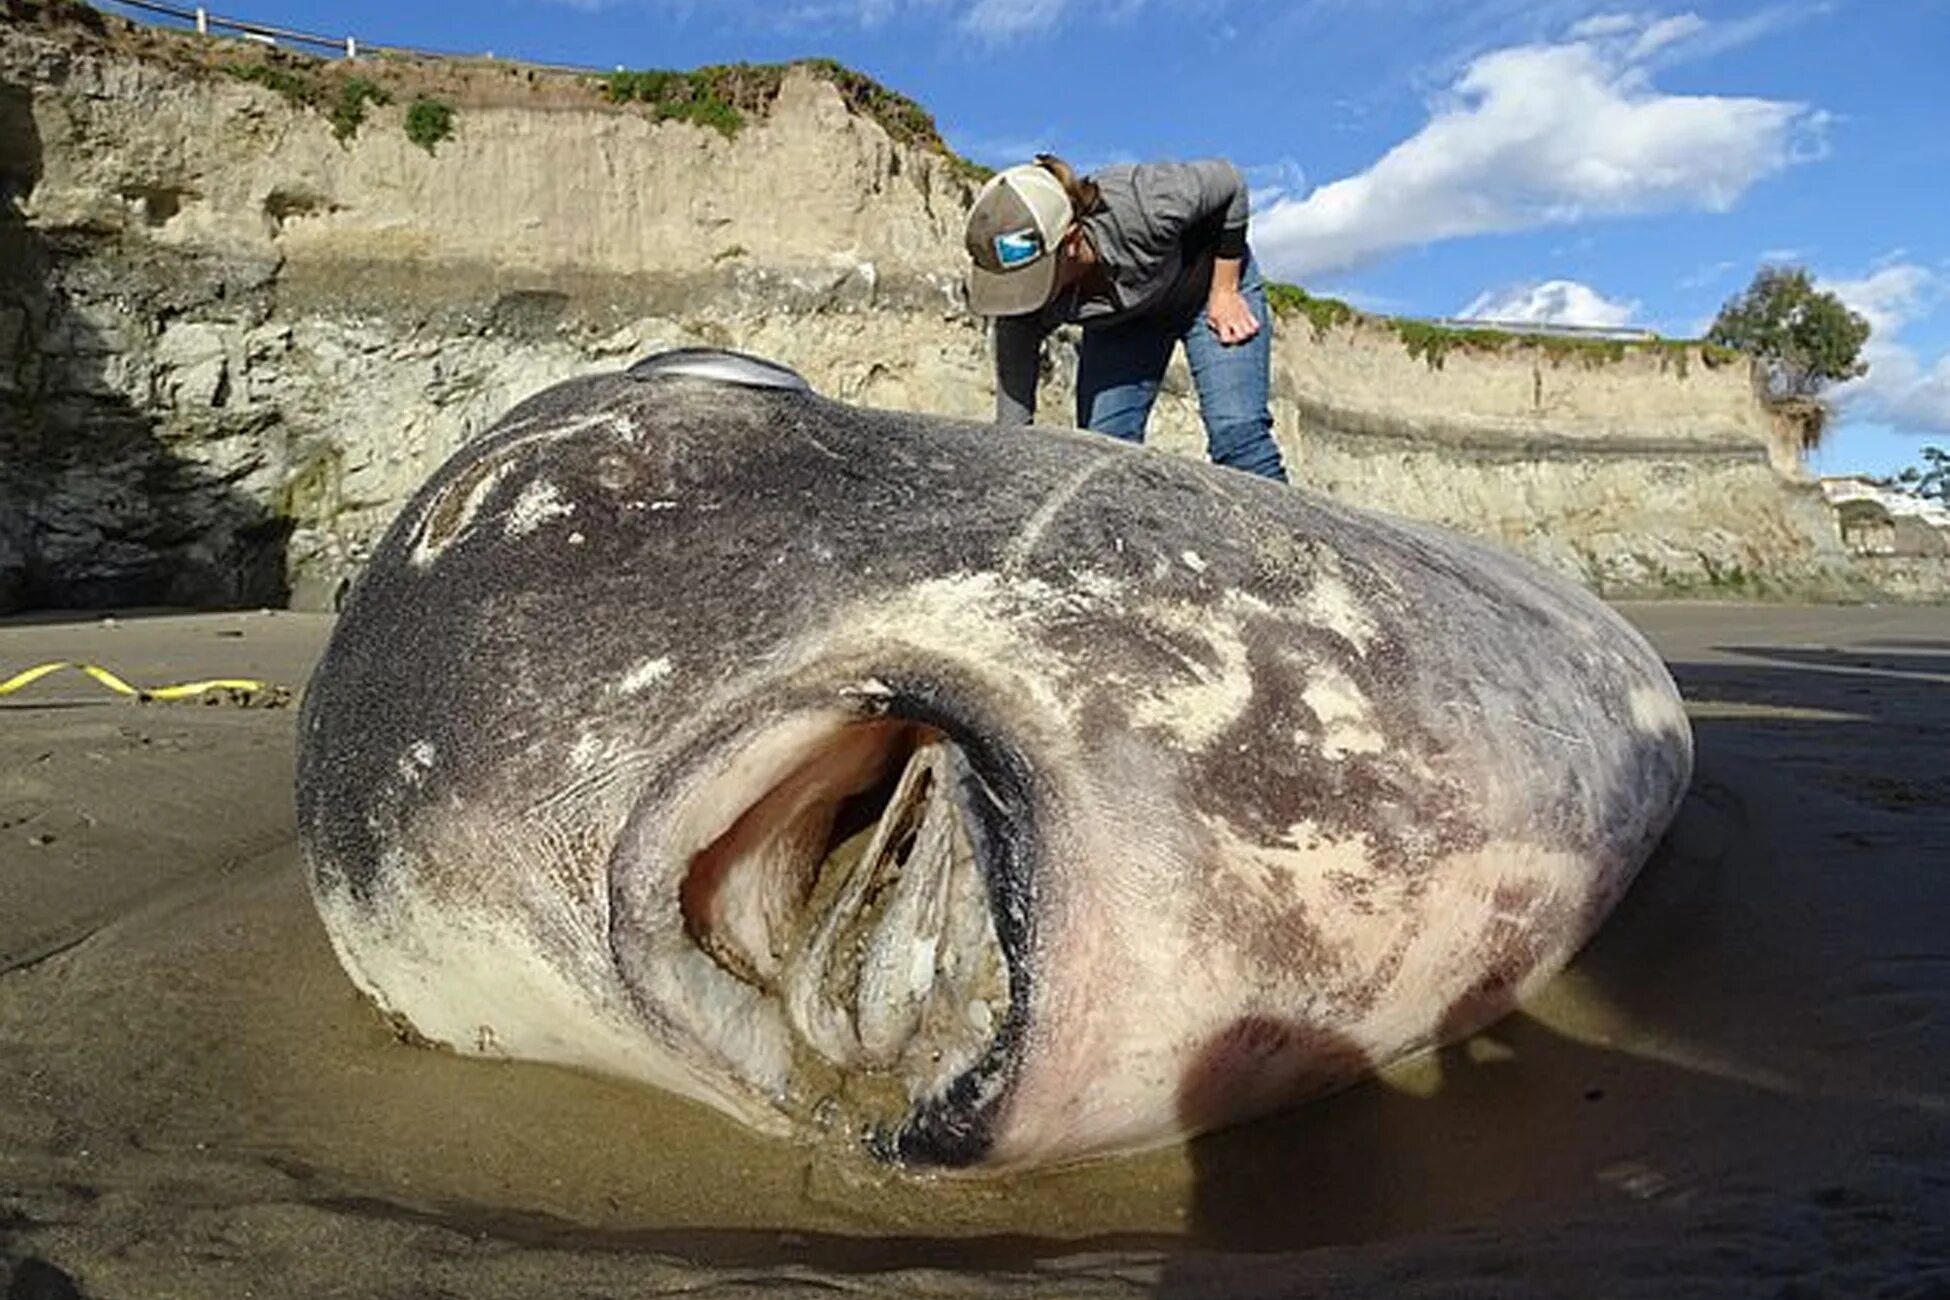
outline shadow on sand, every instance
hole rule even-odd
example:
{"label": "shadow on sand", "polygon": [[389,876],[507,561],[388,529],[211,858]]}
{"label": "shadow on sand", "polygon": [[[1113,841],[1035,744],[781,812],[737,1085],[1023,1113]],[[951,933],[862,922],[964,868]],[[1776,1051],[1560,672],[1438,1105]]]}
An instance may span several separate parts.
{"label": "shadow on sand", "polygon": [[[1189,1148],[1197,1173],[1189,1236],[1196,1251],[1293,1252],[1493,1225],[1514,1273],[1526,1226],[1581,1213],[1608,1218],[1649,1203],[1678,1210],[1738,1191],[1769,1206],[1739,1212],[1782,1221],[1717,1246],[1729,1259],[1748,1254],[1804,1248],[1818,1261],[1828,1248],[1821,1208],[1848,1199],[1837,1183],[1881,1161],[1941,1162],[1949,1097],[1934,1062],[1950,1059],[1950,932],[1943,924],[1943,882],[1950,877],[1950,642],[1914,640],[1866,649],[1718,648],[1738,661],[1671,665],[1693,714],[1698,763],[1683,811],[1626,898],[1568,972],[1529,1007],[1438,1053],[1412,1092],[1378,1079],[1264,1121],[1197,1139]],[[1244,1281],[1220,1256],[1198,1253],[1168,1264],[1160,1295],[1214,1295]],[[1553,1026],[1584,1019],[1576,1038]],[[1915,1242],[1880,1243],[1900,1254]]]}

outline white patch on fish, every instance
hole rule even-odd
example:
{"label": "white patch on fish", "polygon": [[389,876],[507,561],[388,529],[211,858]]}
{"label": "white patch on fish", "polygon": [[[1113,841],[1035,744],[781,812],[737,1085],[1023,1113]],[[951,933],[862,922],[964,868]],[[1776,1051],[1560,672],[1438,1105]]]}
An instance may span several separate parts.
{"label": "white patch on fish", "polygon": [[437,540],[431,536],[434,520],[443,513],[451,491],[436,492],[424,505],[415,527],[415,539],[408,558],[411,566],[421,570],[431,565],[448,547],[464,540],[482,504],[516,464],[540,446],[566,439],[591,427],[605,427],[618,436],[627,439],[633,431],[628,421],[609,412],[549,427],[511,438],[470,468],[473,478],[451,521],[442,530],[443,536]]}
{"label": "white patch on fish", "polygon": [[606,748],[604,741],[595,734],[586,732],[578,736],[568,755],[570,766],[577,770],[587,770],[602,756]]}
{"label": "white patch on fish", "polygon": [[507,516],[504,525],[504,535],[511,537],[525,536],[549,520],[573,515],[576,507],[574,502],[564,500],[552,482],[538,479],[529,483],[523,490]]}
{"label": "white patch on fish", "polygon": [[458,507],[456,515],[443,538],[436,542],[431,536],[433,515],[438,514],[445,499],[445,493],[436,496],[429,509],[427,519],[423,521],[410,556],[410,563],[417,568],[424,568],[432,564],[449,546],[464,538],[481,506],[512,468],[512,463],[505,459],[472,483]]}
{"label": "white patch on fish", "polygon": [[1682,701],[1672,692],[1653,685],[1642,685],[1633,689],[1628,698],[1633,723],[1643,734],[1688,734],[1690,729]]}
{"label": "white patch on fish", "polygon": [[[1025,702],[1047,719],[1069,719],[1079,694],[1068,686],[1077,666],[1048,646],[1042,631],[1050,613],[1070,597],[1038,579],[1009,579],[996,572],[958,573],[916,584],[893,601],[866,602],[838,619],[856,644],[875,646],[877,654],[896,656],[904,649],[1018,667],[1014,683],[1025,692]],[[832,651],[827,639],[815,635],[802,644],[808,659]]]}
{"label": "white patch on fish", "polygon": [[1324,757],[1337,760],[1352,754],[1375,754],[1386,749],[1386,739],[1374,726],[1370,703],[1353,679],[1336,667],[1325,665],[1314,670],[1301,696],[1320,724],[1320,734],[1313,738]]}
{"label": "white patch on fish", "polygon": [[417,786],[431,768],[437,756],[437,749],[429,740],[422,739],[414,741],[401,756],[397,766],[402,780],[411,786]]}
{"label": "white patch on fish", "polygon": [[1130,712],[1132,725],[1163,730],[1191,748],[1202,748],[1237,722],[1244,714],[1253,698],[1253,679],[1237,613],[1239,602],[1229,598],[1220,612],[1191,607],[1154,609],[1145,613],[1146,620],[1170,631],[1199,638],[1219,661],[1217,669],[1186,659],[1184,677],[1175,682],[1141,685]]}
{"label": "white patch on fish", "polygon": [[1296,622],[1316,624],[1342,637],[1359,653],[1365,655],[1377,633],[1374,621],[1354,591],[1336,573],[1321,571],[1299,612]]}
{"label": "white patch on fish", "polygon": [[624,695],[633,695],[667,678],[673,670],[671,660],[666,656],[644,660],[631,669],[619,682],[616,689]]}

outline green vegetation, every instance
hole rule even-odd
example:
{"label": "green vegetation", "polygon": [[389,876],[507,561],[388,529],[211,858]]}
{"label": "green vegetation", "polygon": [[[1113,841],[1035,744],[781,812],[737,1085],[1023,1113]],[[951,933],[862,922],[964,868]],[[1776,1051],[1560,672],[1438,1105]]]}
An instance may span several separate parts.
{"label": "green vegetation", "polygon": [[1304,315],[1311,323],[1317,340],[1337,325],[1358,319],[1361,315],[1342,300],[1312,296],[1299,286],[1284,282],[1270,281],[1265,285],[1269,305],[1276,315]]}
{"label": "green vegetation", "polygon": [[20,23],[39,21],[52,25],[67,24],[81,27],[97,36],[105,35],[108,29],[102,12],[81,0],[44,0],[37,4],[27,0],[14,0],[0,7],[0,11],[9,22]]}
{"label": "green vegetation", "polygon": [[342,454],[334,448],[326,448],[313,454],[297,466],[278,489],[275,507],[277,518],[313,522],[331,519],[339,509],[343,473]]}
{"label": "green vegetation", "polygon": [[1950,452],[1933,444],[1921,449],[1922,465],[1906,467],[1890,479],[1877,480],[1881,486],[1897,488],[1950,506]]}
{"label": "green vegetation", "polygon": [[1872,330],[1868,321],[1828,292],[1816,289],[1805,268],[1766,265],[1759,270],[1747,289],[1724,305],[1706,337],[1712,343],[1751,355],[1761,368],[1769,400],[1795,415],[1805,447],[1817,446],[1826,427],[1828,410],[1817,398],[1828,385],[1865,375],[1869,367],[1859,356]]}
{"label": "green vegetation", "polygon": [[354,138],[367,115],[367,104],[385,105],[393,101],[390,93],[371,81],[360,77],[347,77],[339,82],[337,92],[328,115],[336,139],[343,145]]}
{"label": "green vegetation", "polygon": [[744,126],[746,113],[761,114],[776,98],[786,65],[711,65],[688,72],[662,70],[618,71],[602,77],[605,97],[612,103],[643,103],[658,121],[679,120],[718,131],[727,138],[734,138]]}
{"label": "green vegetation", "polygon": [[277,93],[298,108],[315,108],[320,98],[320,89],[315,78],[305,73],[267,63],[253,63],[243,64],[225,64],[225,70],[238,79],[262,86]]}
{"label": "green vegetation", "polygon": [[404,127],[409,140],[426,150],[430,155],[434,153],[437,145],[453,135],[454,109],[444,102],[427,96],[420,96],[413,101],[406,112]]}
{"label": "green vegetation", "polygon": [[1797,267],[1763,266],[1746,290],[1725,304],[1707,335],[1710,342],[1745,351],[1760,361],[1767,376],[1770,395],[1777,398],[1812,397],[1829,384],[1865,375],[1868,367],[1859,355],[1871,332],[1867,319],[1847,308],[1834,294],[1816,289],[1805,269]]}
{"label": "green vegetation", "polygon": [[[381,84],[362,76],[338,74],[320,67],[284,62],[275,54],[265,61],[231,62],[221,65],[228,74],[276,92],[295,107],[325,113],[335,138],[343,145],[352,140],[367,120],[370,107],[393,103],[393,94]],[[454,107],[440,100],[423,95],[415,98],[406,112],[404,126],[409,139],[432,154],[439,143],[453,137]]]}
{"label": "green vegetation", "polygon": [[936,152],[946,158],[957,175],[980,184],[994,174],[993,169],[959,156],[945,143],[932,116],[918,103],[831,59],[809,59],[800,65],[836,87],[851,110],[879,124],[895,142]]}
{"label": "green vegetation", "polygon": [[1655,594],[1660,597],[1756,600],[1790,594],[1778,581],[1759,569],[1751,569],[1737,562],[1723,564],[1700,552],[1698,570],[1676,570],[1656,565],[1650,578],[1625,584],[1619,594]]}
{"label": "green vegetation", "polygon": [[1701,554],[1700,558],[1706,579],[1706,587],[1711,592],[1725,596],[1750,598],[1764,595],[1769,585],[1759,572],[1749,570],[1736,562],[1722,566],[1706,555]]}
{"label": "green vegetation", "polygon": [[1707,369],[1715,369],[1742,361],[1745,355],[1735,349],[1703,340],[1670,339],[1660,338],[1649,342],[1633,344],[1636,349],[1656,349],[1662,369],[1674,368],[1682,379],[1688,374],[1692,358],[1696,353]]}
{"label": "green vegetation", "polygon": [[[931,115],[916,102],[831,59],[811,59],[795,63],[710,65],[687,71],[654,69],[610,72],[594,79],[605,99],[614,104],[642,104],[657,121],[682,120],[734,139],[749,121],[763,117],[775,102],[787,73],[796,66],[835,87],[850,110],[879,124],[897,144],[939,153],[959,181],[980,183],[994,172],[956,154],[944,142]],[[391,103],[392,96],[382,85],[362,77],[343,76],[301,63],[280,50],[262,57],[223,63],[225,72],[278,93],[296,107],[324,112],[340,142],[352,140],[367,119],[369,106]],[[452,136],[455,109],[450,104],[422,94],[407,109],[405,124],[409,139],[430,153]],[[410,56],[381,49],[375,53],[380,64],[411,62]]]}
{"label": "green vegetation", "polygon": [[947,159],[957,176],[977,181],[986,179],[993,171],[956,155],[941,138],[932,117],[917,103],[830,59],[809,59],[798,63],[709,65],[688,71],[654,69],[612,72],[599,78],[605,99],[614,104],[642,103],[658,121],[681,120],[718,131],[727,138],[734,138],[750,118],[762,117],[775,102],[787,71],[796,66],[835,86],[850,110],[878,123],[896,143],[935,151]]}
{"label": "green vegetation", "polygon": [[1316,340],[1342,324],[1367,324],[1393,332],[1410,355],[1439,370],[1452,352],[1498,353],[1513,346],[1542,353],[1554,367],[1571,361],[1592,369],[1624,359],[1627,355],[1652,353],[1658,357],[1662,369],[1674,369],[1685,378],[1696,355],[1710,369],[1739,360],[1742,354],[1731,348],[1702,341],[1658,338],[1644,340],[1526,333],[1441,324],[1410,318],[1368,315],[1337,299],[1316,296],[1291,283],[1267,282],[1268,304],[1279,317],[1305,317],[1311,324]]}
{"label": "green vegetation", "polygon": [[1515,345],[1543,353],[1554,366],[1573,361],[1591,369],[1623,360],[1630,349],[1649,347],[1671,348],[1667,341],[1643,342],[1626,339],[1519,333],[1491,328],[1480,329],[1443,325],[1408,318],[1391,318],[1386,321],[1411,356],[1422,360],[1432,368],[1441,369],[1448,353],[1459,351],[1497,353]]}
{"label": "green vegetation", "polygon": [[876,122],[897,142],[910,145],[946,150],[932,117],[917,103],[881,85],[870,78],[831,59],[818,58],[805,61],[802,65],[818,77],[835,86],[851,110]]}
{"label": "green vegetation", "polygon": [[[1432,369],[1442,369],[1448,354],[1454,351],[1499,352],[1518,337],[1502,330],[1459,329],[1408,318],[1392,318],[1387,322],[1412,358],[1420,359]],[[1547,340],[1540,337],[1534,341],[1541,344]]]}

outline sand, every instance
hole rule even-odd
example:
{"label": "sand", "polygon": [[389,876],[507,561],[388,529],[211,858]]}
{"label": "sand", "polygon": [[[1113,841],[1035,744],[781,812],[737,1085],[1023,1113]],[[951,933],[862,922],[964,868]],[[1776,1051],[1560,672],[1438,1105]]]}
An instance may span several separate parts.
{"label": "sand", "polygon": [[[1662,604],[1624,607],[1672,663],[1695,719],[1700,770],[1680,821],[1602,934],[1565,974],[1516,1015],[1431,1059],[1275,1118],[1152,1155],[1007,1180],[911,1179],[745,1133],[710,1112],[630,1085],[545,1067],[462,1060],[398,1042],[339,973],[301,882],[289,806],[295,708],[133,703],[65,674],[0,702],[0,1295],[25,1297],[749,1294],[978,1295],[1950,1296],[1950,609]],[[235,674],[301,686],[330,629],[329,617],[278,613],[0,622],[0,677],[43,659],[90,659],[142,684]]]}

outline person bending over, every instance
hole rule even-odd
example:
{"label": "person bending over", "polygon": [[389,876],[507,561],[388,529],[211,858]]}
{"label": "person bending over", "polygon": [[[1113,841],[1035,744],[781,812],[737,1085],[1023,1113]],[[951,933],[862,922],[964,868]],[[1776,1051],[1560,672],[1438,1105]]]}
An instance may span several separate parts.
{"label": "person bending over", "polygon": [[1083,178],[1056,156],[1039,155],[1035,161],[998,172],[979,191],[966,223],[969,305],[975,313],[994,318],[998,424],[1023,425],[1034,419],[1041,340],[1057,326],[1072,321],[1083,327],[1077,378],[1077,422],[1081,427],[1140,443],[1174,344],[1186,347],[1212,462],[1283,482],[1287,480],[1268,405],[1272,317],[1247,241],[1248,190],[1236,166],[1223,160],[1109,166]]}

